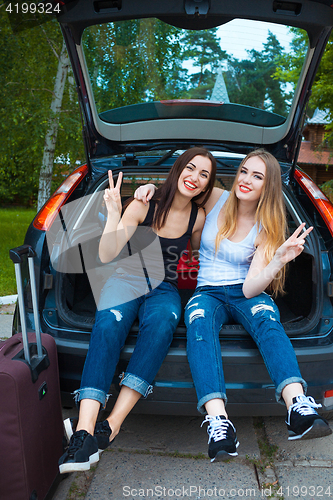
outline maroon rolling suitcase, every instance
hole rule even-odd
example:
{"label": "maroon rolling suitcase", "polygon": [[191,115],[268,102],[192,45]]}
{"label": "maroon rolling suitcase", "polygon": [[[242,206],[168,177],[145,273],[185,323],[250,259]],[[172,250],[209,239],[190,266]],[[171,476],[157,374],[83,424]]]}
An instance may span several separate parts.
{"label": "maroon rolling suitcase", "polygon": [[[58,460],[63,452],[63,429],[56,344],[50,335],[40,333],[33,259],[34,253],[31,247],[25,245],[9,251],[15,266],[22,333],[15,335],[0,346],[0,500],[44,500],[58,475]],[[28,257],[30,281],[36,333],[31,332],[27,334],[23,303],[23,290],[21,276],[21,268],[22,258],[25,253]]]}

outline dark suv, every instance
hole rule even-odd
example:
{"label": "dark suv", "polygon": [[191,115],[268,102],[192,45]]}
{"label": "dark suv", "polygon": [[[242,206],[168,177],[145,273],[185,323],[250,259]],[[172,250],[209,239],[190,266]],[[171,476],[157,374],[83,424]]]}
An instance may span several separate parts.
{"label": "dark suv", "polygon": [[[103,230],[106,214],[102,196],[108,182],[107,171],[124,172],[122,191],[123,200],[132,195],[136,187],[147,182],[162,183],[175,159],[185,149],[198,145],[207,147],[217,159],[218,171],[216,185],[229,189],[241,159],[254,148],[264,147],[280,161],[289,230],[293,231],[302,221],[314,226],[301,256],[289,265],[285,295],[277,299],[283,325],[296,351],[302,375],[309,383],[309,393],[322,403],[325,413],[333,409],[333,206],[306,174],[297,168],[297,157],[301,140],[305,109],[316,70],[333,26],[333,9],[327,0],[300,0],[296,2],[271,0],[235,1],[227,0],[161,0],[153,2],[130,0],[76,0],[61,2],[61,12],[58,17],[70,56],[83,116],[83,135],[87,155],[86,164],[76,169],[64,182],[40,211],[29,228],[25,240],[37,253],[35,263],[42,330],[55,338],[58,348],[61,387],[64,405],[73,405],[72,393],[78,388],[90,337],[100,290],[113,264],[107,268],[97,261],[98,242]],[[220,338],[228,396],[228,414],[233,415],[274,415],[284,413],[283,407],[275,403],[274,388],[256,345],[241,325],[233,324],[222,327]],[[135,412],[196,415],[196,396],[186,356],[186,331],[182,317],[169,352],[155,380],[153,393],[138,402]],[[301,34],[305,49],[299,52],[301,63],[297,86],[278,79],[282,57],[290,51],[290,43],[295,33]],[[178,283],[184,306],[194,290],[198,265],[185,253],[178,265]],[[125,369],[136,342],[138,324],[134,322],[121,356],[111,390],[110,407],[117,395],[119,376]],[[28,325],[34,329],[29,287],[26,281]],[[14,315],[14,334],[18,329],[18,315]]]}

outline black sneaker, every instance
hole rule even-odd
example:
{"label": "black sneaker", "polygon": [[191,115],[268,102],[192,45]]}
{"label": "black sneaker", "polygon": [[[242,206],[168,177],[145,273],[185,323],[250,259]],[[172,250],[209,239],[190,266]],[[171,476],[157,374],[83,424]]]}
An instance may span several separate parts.
{"label": "black sneaker", "polygon": [[317,413],[316,408],[320,408],[322,404],[317,404],[313,398],[301,394],[293,398],[293,404],[289,407],[286,422],[289,435],[288,440],[308,439],[324,437],[332,433],[327,421]]}
{"label": "black sneaker", "polygon": [[209,436],[208,445],[209,443],[208,454],[211,459],[211,462],[227,460],[238,455],[236,450],[239,445],[236,435],[236,430],[232,422],[222,415],[220,416],[213,416],[207,415],[201,426],[208,421],[209,425],[207,429]]}
{"label": "black sneaker", "polygon": [[[99,453],[102,453],[113,441],[113,439],[110,443],[110,437],[112,432],[107,420],[100,422],[96,422],[94,436],[97,440]],[[76,427],[77,427],[78,419],[71,419],[69,418],[63,421],[65,432],[68,442],[75,431]]]}
{"label": "black sneaker", "polygon": [[58,461],[60,474],[77,471],[85,471],[89,470],[91,465],[99,461],[99,457],[97,439],[84,430],[74,432],[74,433],[70,439],[69,445],[67,450]]}

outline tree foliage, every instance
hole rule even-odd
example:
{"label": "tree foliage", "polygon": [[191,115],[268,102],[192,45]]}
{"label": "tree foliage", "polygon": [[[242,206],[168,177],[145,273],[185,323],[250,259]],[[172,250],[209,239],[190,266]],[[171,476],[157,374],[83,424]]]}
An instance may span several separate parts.
{"label": "tree foliage", "polygon": [[190,30],[186,31],[167,25],[156,19],[141,19],[100,26],[90,27],[85,34],[83,43],[98,112],[126,105],[163,99],[210,99],[216,80],[218,66],[228,67],[224,73],[230,97],[230,101],[269,110],[283,115],[287,113],[286,95],[284,85],[274,77],[283,50],[274,34],[269,34],[262,53],[251,49],[246,60],[240,60],[230,57],[221,47],[217,28],[198,31]]}
{"label": "tree foliage", "polygon": [[190,30],[181,38],[183,49],[181,56],[182,61],[191,61],[193,67],[199,71],[194,71],[189,76],[185,75],[184,90],[182,94],[182,98],[202,99],[209,99],[212,93],[214,86],[218,67],[221,61],[228,59],[225,51],[221,49],[217,33],[217,28],[213,28],[208,30],[204,30],[199,32]]}
{"label": "tree foliage", "polygon": [[[50,115],[50,107],[60,51],[63,43],[62,37],[58,24],[54,21],[14,34],[4,9],[0,9],[1,30],[0,35],[0,83],[2,91],[0,95],[0,128],[2,140],[0,144],[0,198],[3,204],[14,203],[34,204],[36,200],[40,168],[42,163],[45,136]],[[77,99],[72,85],[66,84],[56,148],[56,158],[66,151],[66,163],[58,166],[54,172],[54,186],[59,184],[62,170],[70,170],[75,164],[75,160],[83,160],[83,152]]]}
{"label": "tree foliage", "polygon": [[[117,107],[143,102],[167,99],[210,99],[216,77],[216,71],[220,60],[226,58],[226,54],[220,46],[216,28],[199,32],[195,31],[184,31],[154,19],[141,19],[132,21],[125,21],[107,25],[91,27],[84,36],[83,42],[88,67],[98,111],[103,111]],[[188,61],[192,71],[185,67]]]}
{"label": "tree foliage", "polygon": [[239,103],[274,112],[283,116],[287,116],[287,101],[289,96],[286,94],[284,85],[280,79],[276,78],[276,73],[280,64],[281,55],[284,51],[276,37],[273,33],[269,32],[267,40],[264,46],[264,50],[260,52],[253,49],[249,51],[249,58],[243,60],[239,60],[235,58],[230,58],[228,62],[228,70],[226,75],[226,79],[230,101],[235,103]]}
{"label": "tree foliage", "polygon": [[320,109],[328,111],[328,116],[331,123],[326,126],[327,134],[326,138],[333,147],[333,83],[332,79],[333,71],[333,35],[332,33],[322,58],[313,88],[312,97],[311,99],[313,107],[317,107]]}
{"label": "tree foliage", "polygon": [[149,100],[158,100],[173,97],[177,97],[183,89],[178,86],[171,83],[179,80],[174,76],[183,71],[180,58],[181,50],[180,41],[177,35],[177,29],[167,25],[155,19],[144,19],[140,20],[126,21],[100,26],[93,26],[84,34],[83,45],[93,89],[97,110],[102,111]]}
{"label": "tree foliage", "polygon": [[[97,110],[101,112],[127,105],[167,99],[210,99],[216,81],[218,67],[222,68],[230,102],[251,106],[286,116],[291,99],[290,88],[297,84],[307,45],[307,39],[303,31],[295,29],[291,30],[293,37],[291,48],[287,53],[282,47],[274,34],[269,32],[262,51],[247,49],[247,58],[238,59],[227,54],[221,47],[217,28],[200,31],[185,31],[151,18],[92,26],[84,32],[83,45]],[[3,139],[0,144],[0,199],[6,203],[18,201],[31,204],[36,201],[39,175],[43,160],[43,149],[53,116],[51,106],[58,63],[63,41],[59,26],[55,20],[29,30],[13,34],[4,9],[0,9],[1,30],[0,35],[0,82],[2,90],[0,97],[0,128]],[[73,169],[77,161],[84,162],[84,155],[78,102],[73,80],[69,71],[61,106],[55,153],[55,158],[62,158],[61,164],[55,163],[53,174],[53,188],[60,183],[62,174]],[[333,39],[331,39],[324,55],[314,87],[312,101],[314,106],[333,110],[333,85],[331,78],[333,67]]]}
{"label": "tree foliage", "polygon": [[[326,126],[327,134],[326,138],[333,146],[333,83],[332,79],[333,69],[333,33],[328,42],[319,66],[312,89],[312,93],[309,103],[308,112],[310,116],[316,108],[328,111],[328,117],[332,123]],[[276,73],[276,78],[282,81],[291,83],[295,89],[302,69],[303,59],[302,55],[308,46],[308,38],[306,33],[302,30],[295,28],[291,28],[292,37],[291,48],[288,54],[281,55],[281,64]]]}

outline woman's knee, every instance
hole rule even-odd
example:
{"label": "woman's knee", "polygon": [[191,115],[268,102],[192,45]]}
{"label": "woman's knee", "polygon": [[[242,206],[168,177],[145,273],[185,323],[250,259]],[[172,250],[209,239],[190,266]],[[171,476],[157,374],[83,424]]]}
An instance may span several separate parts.
{"label": "woman's knee", "polygon": [[250,311],[249,309],[250,317],[254,320],[261,318],[267,320],[276,321],[280,322],[280,315],[279,310],[276,304],[272,298],[266,294],[261,294],[258,299],[261,299],[256,301],[252,304],[250,302]]}
{"label": "woman's knee", "polygon": [[250,321],[256,330],[260,328],[266,331],[274,330],[274,331],[278,330],[284,331],[280,321],[280,315],[277,307],[274,303],[272,304],[258,304],[252,307],[250,311],[250,315],[247,320]]}
{"label": "woman's knee", "polygon": [[152,323],[154,327],[158,326],[160,330],[164,329],[167,330],[176,328],[179,322],[181,315],[182,308],[180,300],[171,300],[164,303],[160,305],[162,306],[150,311],[146,311],[144,315],[141,319],[141,321]]}
{"label": "woman's knee", "polygon": [[122,342],[128,328],[124,317],[121,311],[115,308],[108,311],[108,313],[103,315],[104,316],[96,319],[91,336],[91,342],[98,342],[109,343]]}

